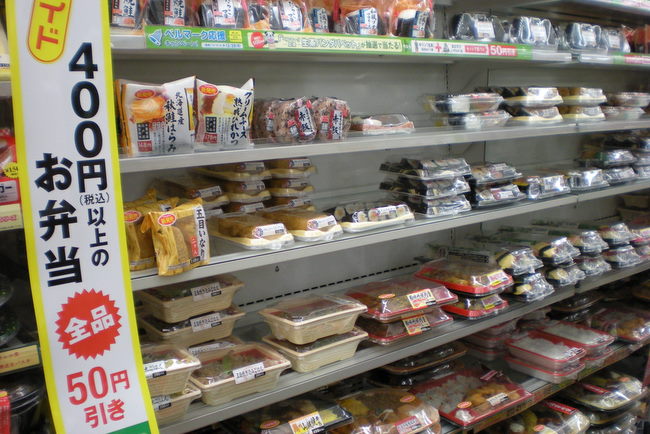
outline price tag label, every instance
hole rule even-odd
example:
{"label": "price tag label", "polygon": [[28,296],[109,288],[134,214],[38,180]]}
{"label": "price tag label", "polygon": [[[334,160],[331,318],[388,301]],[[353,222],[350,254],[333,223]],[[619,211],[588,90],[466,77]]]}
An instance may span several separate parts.
{"label": "price tag label", "polygon": [[332,216],[325,217],[314,219],[309,220],[307,224],[308,228],[312,230],[318,230],[323,228],[327,228],[333,226],[337,224],[336,219]]}
{"label": "price tag label", "polygon": [[320,432],[322,427],[324,427],[324,423],[318,411],[306,415],[289,421],[290,428],[293,434],[311,434],[315,432]]}
{"label": "price tag label", "polygon": [[253,236],[257,238],[263,238],[278,235],[282,235],[286,233],[286,230],[284,225],[280,223],[274,224],[269,225],[259,226],[254,229]]}
{"label": "price tag label", "polygon": [[608,393],[608,390],[605,389],[594,385],[583,383],[581,383],[584,389],[596,394],[601,395]]}
{"label": "price tag label", "polygon": [[216,282],[211,284],[195,287],[191,289],[192,296],[194,301],[199,301],[210,298],[215,297],[221,294],[221,287],[220,283]]}
{"label": "price tag label", "polygon": [[152,403],[154,410],[155,411],[159,411],[168,408],[172,406],[172,402],[171,396],[167,395],[162,395],[160,396],[152,397]]}
{"label": "price tag label", "polygon": [[507,400],[508,400],[508,396],[504,393],[500,393],[486,399],[489,402],[492,407],[496,406]]}
{"label": "price tag label", "polygon": [[197,192],[196,196],[202,198],[209,198],[214,196],[218,196],[222,194],[222,190],[220,186],[219,185],[211,187],[197,190]]}
{"label": "price tag label", "polygon": [[436,302],[436,300],[432,293],[430,289],[425,289],[423,290],[417,291],[407,295],[408,300],[412,307],[412,308],[417,309],[425,307],[434,305]]}
{"label": "price tag label", "polygon": [[241,368],[233,369],[233,376],[235,380],[235,384],[240,384],[246,382],[251,381],[257,378],[265,375],[265,369],[263,361],[255,364],[249,365]]}
{"label": "price tag label", "polygon": [[218,313],[215,313],[196,318],[191,319],[190,321],[193,332],[198,332],[215,327],[221,325],[221,315]]}
{"label": "price tag label", "polygon": [[188,348],[188,350],[194,357],[200,354],[217,350],[230,348],[235,346],[235,344],[230,342],[225,341],[223,342],[216,342],[197,346]]}
{"label": "price tag label", "polygon": [[425,315],[419,315],[403,319],[403,323],[409,335],[415,335],[420,334],[431,329],[430,324],[427,319]]}
{"label": "price tag label", "polygon": [[155,378],[167,375],[166,374],[166,368],[165,361],[158,361],[150,363],[144,365],[145,375],[147,379]]}
{"label": "price tag label", "polygon": [[395,422],[395,426],[399,434],[406,434],[415,432],[420,429],[422,425],[417,417],[412,416],[396,423]]}

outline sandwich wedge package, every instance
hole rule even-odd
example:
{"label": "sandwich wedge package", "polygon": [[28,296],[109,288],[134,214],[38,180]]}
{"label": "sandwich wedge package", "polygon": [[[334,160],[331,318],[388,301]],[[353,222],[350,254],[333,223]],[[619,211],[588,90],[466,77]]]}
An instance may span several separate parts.
{"label": "sandwich wedge package", "polygon": [[311,103],[313,111],[313,117],[318,139],[326,141],[329,140],[341,140],[346,138],[351,125],[351,114],[349,106],[347,102],[333,97],[319,97],[317,98],[312,98]]}
{"label": "sandwich wedge package", "polygon": [[519,275],[514,278],[514,284],[507,292],[509,296],[523,302],[530,302],[540,300],[554,293],[553,285],[548,282],[542,273],[537,272],[535,273]]}
{"label": "sandwich wedge package", "polygon": [[507,42],[509,36],[505,30],[499,17],[493,16],[483,13],[463,13],[453,17],[449,39],[468,40],[488,42]]}
{"label": "sandwich wedge package", "polygon": [[196,79],[195,109],[197,124],[195,143],[195,151],[209,151],[247,147],[251,146],[251,138],[250,131],[252,119],[254,96],[254,79],[250,79],[240,88],[222,85],[215,85]]}
{"label": "sandwich wedge package", "polygon": [[387,28],[387,17],[384,3],[376,0],[340,0],[339,3],[338,32],[347,34],[366,35],[382,35],[386,34]]}
{"label": "sandwich wedge package", "polygon": [[511,42],[528,45],[543,49],[556,50],[559,42],[556,32],[550,20],[534,17],[520,16],[513,19],[510,29],[510,36]]}
{"label": "sandwich wedge package", "polygon": [[566,267],[547,267],[544,271],[545,279],[556,288],[561,288],[567,286],[576,284],[587,277],[587,274],[576,264]]}
{"label": "sandwich wedge package", "polygon": [[387,11],[389,17],[387,34],[400,37],[421,38],[432,38],[435,24],[433,5],[433,0],[393,0],[388,2]]}
{"label": "sandwich wedge package", "polygon": [[573,246],[579,249],[580,253],[584,255],[599,255],[602,251],[607,249],[608,245],[596,230],[581,229],[566,227],[562,227],[561,222],[538,220],[533,220],[533,226],[540,227],[540,229],[545,230],[548,235],[557,235],[566,237]]}
{"label": "sandwich wedge package", "polygon": [[208,263],[210,254],[209,239],[205,214],[201,199],[194,199],[167,211],[151,212],[147,215],[141,226],[141,232],[151,231],[159,275],[175,275]]}

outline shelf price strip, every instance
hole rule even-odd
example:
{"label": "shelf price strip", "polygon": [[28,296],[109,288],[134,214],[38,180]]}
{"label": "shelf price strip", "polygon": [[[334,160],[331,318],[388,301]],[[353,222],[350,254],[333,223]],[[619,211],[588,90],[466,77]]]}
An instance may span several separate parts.
{"label": "shelf price strip", "polygon": [[17,145],[31,286],[38,326],[43,364],[56,433],[158,433],[140,354],[127,263],[113,107],[112,72],[107,8],[103,2],[62,0],[10,0],[7,5]]}

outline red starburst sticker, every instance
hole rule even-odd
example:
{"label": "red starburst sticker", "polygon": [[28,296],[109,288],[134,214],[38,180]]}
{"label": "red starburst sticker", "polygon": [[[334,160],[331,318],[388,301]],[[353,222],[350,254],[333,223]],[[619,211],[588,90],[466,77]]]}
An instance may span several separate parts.
{"label": "red starburst sticker", "polygon": [[113,345],[119,335],[121,317],[113,300],[102,292],[93,290],[77,293],[61,306],[56,323],[57,327],[56,332],[63,347],[68,350],[69,354],[83,359],[94,358],[101,355]]}

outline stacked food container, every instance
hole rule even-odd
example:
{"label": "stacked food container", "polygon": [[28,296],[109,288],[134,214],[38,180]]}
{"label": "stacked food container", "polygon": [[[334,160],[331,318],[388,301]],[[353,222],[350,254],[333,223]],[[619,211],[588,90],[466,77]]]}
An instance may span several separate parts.
{"label": "stacked food container", "polygon": [[501,96],[493,92],[476,93],[451,95],[437,95],[425,94],[419,99],[425,110],[431,112],[434,125],[438,127],[451,127],[472,130],[478,130],[501,127],[505,126],[511,116],[505,110],[498,110],[503,100]]}
{"label": "stacked food container", "polygon": [[575,87],[569,88],[558,88],[563,100],[563,104],[559,109],[565,121],[580,123],[586,122],[605,121],[605,116],[599,104],[605,103],[607,99],[602,89],[598,88]]}

